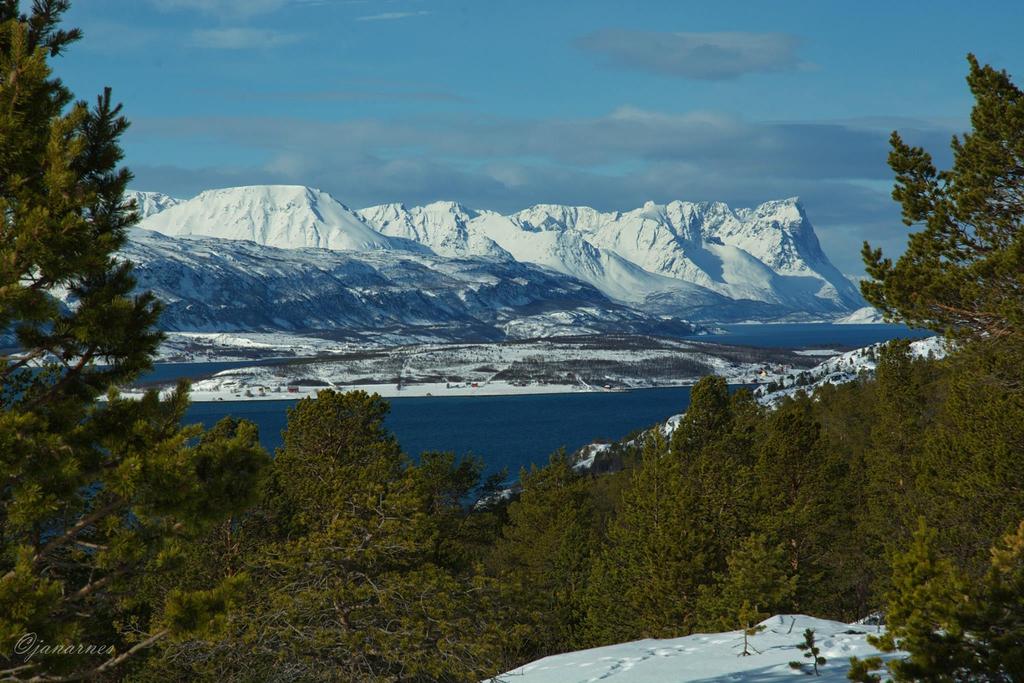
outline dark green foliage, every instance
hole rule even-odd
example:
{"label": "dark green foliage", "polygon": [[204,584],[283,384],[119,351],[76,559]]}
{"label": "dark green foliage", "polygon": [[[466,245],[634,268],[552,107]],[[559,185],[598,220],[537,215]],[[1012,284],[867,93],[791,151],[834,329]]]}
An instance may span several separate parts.
{"label": "dark green foliage", "polygon": [[784,546],[770,546],[765,535],[753,535],[746,539],[727,558],[727,571],[716,576],[716,584],[701,586],[698,607],[700,617],[699,628],[709,631],[743,629],[744,635],[743,655],[750,655],[748,638],[764,628],[757,623],[775,614],[788,611],[797,586],[797,577],[790,575]]}
{"label": "dark green foliage", "polygon": [[895,681],[1019,681],[1024,675],[1024,523],[992,549],[989,572],[979,581],[972,581],[949,560],[938,555],[936,533],[922,522],[909,549],[896,559],[891,590],[887,602],[887,634],[871,640],[885,651],[905,650],[910,656],[890,662],[889,667]]}
{"label": "dark green foliage", "polygon": [[790,662],[790,667],[809,675],[820,676],[819,666],[824,666],[827,662],[826,658],[820,655],[820,649],[817,645],[815,639],[815,633],[813,629],[807,628],[803,635],[804,639],[802,643],[798,644],[797,648],[804,652],[803,658],[811,660],[808,663],[797,661]]}
{"label": "dark green foliage", "polygon": [[947,377],[942,383],[943,400],[927,430],[918,487],[919,510],[934,525],[944,530],[941,542],[945,551],[962,567],[970,567],[973,575],[983,574],[987,567],[987,551],[994,541],[1013,529],[1024,516],[1024,484],[1020,475],[1024,467],[1024,350],[1015,344],[971,345],[950,359]]}
{"label": "dark green foliage", "polygon": [[731,416],[728,386],[723,377],[709,376],[700,380],[691,390],[691,402],[678,427],[672,435],[671,444],[673,452],[678,456],[698,453],[714,440],[719,438],[729,430]]}
{"label": "dark green foliage", "polygon": [[641,464],[632,472],[629,483],[609,524],[607,542],[602,552],[595,558],[586,596],[587,611],[585,627],[586,639],[591,644],[619,642],[644,637],[671,637],[687,633],[695,624],[697,589],[710,576],[703,547],[707,539],[690,521],[688,516],[689,500],[681,461],[670,454],[663,438],[656,433],[645,440]]}
{"label": "dark green foliage", "polygon": [[[210,540],[231,552],[198,550],[181,573],[182,584],[211,582],[210,569],[237,582],[246,577],[246,594],[241,600],[213,595],[234,605],[217,636],[183,640],[164,649],[163,657],[138,675],[144,680],[190,680],[197,677],[244,682],[259,670],[261,680],[430,681],[476,681],[495,671],[499,650],[497,587],[477,570],[470,555],[475,536],[464,528],[463,496],[475,486],[480,470],[475,462],[459,462],[447,454],[428,454],[420,467],[410,464],[383,423],[389,404],[362,391],[342,394],[325,389],[314,399],[303,399],[289,413],[288,427],[259,502],[234,527],[218,530]],[[186,616],[204,613],[201,605],[181,610]]]}
{"label": "dark green foliage", "polygon": [[493,573],[500,579],[510,616],[505,641],[507,661],[527,661],[575,647],[583,642],[581,632],[584,610],[583,598],[590,572],[591,556],[597,543],[595,512],[588,480],[573,470],[569,458],[563,453],[555,453],[546,467],[521,472],[522,493],[508,508],[508,520],[489,560]]}
{"label": "dark green foliage", "polygon": [[[863,473],[864,509],[858,521],[858,535],[865,547],[864,569],[874,587],[871,598],[877,602],[885,586],[893,552],[905,546],[928,492],[918,479],[926,475],[927,466],[924,454],[927,433],[934,420],[937,399],[941,397],[936,364],[911,358],[908,341],[896,341],[885,346],[879,352],[874,382],[865,388],[874,407],[863,453]],[[946,465],[941,465],[942,471],[947,472]]]}
{"label": "dark green foliage", "polygon": [[844,536],[851,525],[849,509],[835,494],[835,487],[847,474],[847,465],[827,448],[812,400],[800,392],[794,399],[787,399],[765,419],[759,434],[755,469],[757,510],[752,516],[757,529],[784,548],[790,574],[798,577],[794,608],[807,611],[805,605],[820,604],[821,597],[830,592],[830,565],[834,562],[832,555],[843,547]]}
{"label": "dark green foliage", "polygon": [[881,670],[884,666],[883,660],[879,657],[871,657],[862,660],[855,657],[850,658],[850,668],[847,674],[847,679],[859,683],[881,683],[882,679],[881,675],[875,672]]}
{"label": "dark green foliage", "polygon": [[[229,586],[209,585],[204,593],[179,592],[162,618],[163,604],[139,602],[139,583],[164,573],[183,548],[229,514],[245,507],[267,457],[257,444],[253,425],[237,424],[207,434],[180,425],[187,403],[186,386],[162,402],[152,393],[137,401],[121,400],[112,387],[129,382],[148,366],[161,337],[154,327],[160,309],[150,294],[133,295],[132,267],[113,256],[138,216],[122,198],[131,174],[121,166],[120,137],[129,125],[107,89],[92,106],[73,102],[72,93],[50,72],[49,62],[79,37],[78,31],[58,28],[66,0],[38,0],[23,14],[15,0],[3,0],[0,9],[0,331],[10,351],[0,355],[0,677],[8,679],[111,675],[120,664],[163,638],[175,637],[215,620]],[[38,656],[26,661],[12,652],[15,641],[28,632],[50,646],[77,643],[107,648],[98,655]]]}
{"label": "dark green foliage", "polygon": [[942,331],[961,339],[997,338],[1024,333],[1024,199],[1021,194],[1024,172],[1024,96],[1006,72],[983,66],[969,54],[970,71],[967,81],[976,102],[971,115],[972,131],[952,140],[954,163],[950,170],[938,172],[927,150],[906,145],[894,132],[889,162],[897,177],[893,197],[902,205],[905,224],[922,226],[922,230],[911,235],[906,252],[894,263],[865,243],[863,254],[871,280],[862,284],[863,295],[891,318]]}

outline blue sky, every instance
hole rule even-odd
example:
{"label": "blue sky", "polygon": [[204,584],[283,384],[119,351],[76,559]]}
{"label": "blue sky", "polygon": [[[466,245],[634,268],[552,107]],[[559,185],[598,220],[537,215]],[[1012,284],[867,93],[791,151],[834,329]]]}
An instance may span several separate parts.
{"label": "blue sky", "polygon": [[1024,2],[778,2],[599,0],[76,0],[68,18],[87,35],[55,68],[80,97],[91,97],[109,84],[134,124],[124,142],[137,187],[187,197],[207,188],[260,183],[306,184],[323,188],[353,208],[397,200],[412,204],[450,198],[477,208],[511,211],[541,202],[590,205],[605,210],[634,208],[647,200],[721,200],[737,206],[800,195],[830,257],[845,272],[860,273],[858,247],[864,238],[898,252],[906,236],[890,194],[891,176],[885,163],[888,134],[895,128],[948,164],[948,138],[966,127],[971,103],[964,81],[968,51],[1024,80]]}

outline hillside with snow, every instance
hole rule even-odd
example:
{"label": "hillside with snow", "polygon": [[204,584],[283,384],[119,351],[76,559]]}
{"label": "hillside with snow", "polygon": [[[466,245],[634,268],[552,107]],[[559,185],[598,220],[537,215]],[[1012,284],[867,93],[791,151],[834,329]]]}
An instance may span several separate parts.
{"label": "hillside with snow", "polygon": [[[877,366],[878,355],[886,341],[842,353],[826,350],[794,351],[795,356],[810,359],[823,354],[824,360],[810,367],[800,365],[789,359],[782,361],[776,360],[747,366],[745,373],[729,374],[717,370],[713,373],[726,378],[730,384],[754,385],[753,394],[756,400],[763,405],[773,407],[802,391],[808,394],[825,385],[837,385],[855,381],[864,376],[872,376]],[[637,437],[615,443],[596,442],[583,447],[573,455],[576,469],[587,470],[597,467],[601,459],[610,456],[618,449],[638,447],[641,437]],[[917,358],[944,358],[948,351],[948,343],[943,337],[935,336],[909,342],[910,356]],[[684,414],[676,414],[646,432],[657,429],[668,438],[678,427]]]}
{"label": "hillside with snow", "polygon": [[[492,679],[490,683],[588,683],[607,680],[623,683],[673,683],[723,681],[739,683],[771,683],[789,681],[817,680],[830,683],[846,681],[851,657],[865,658],[877,656],[887,660],[899,655],[883,654],[867,642],[868,635],[878,633],[878,627],[829,621],[801,615],[779,615],[761,622],[765,630],[749,638],[753,653],[743,657],[743,632],[738,631],[692,635],[674,639],[637,641],[552,656],[530,663]],[[807,628],[814,630],[816,641],[827,661],[819,669],[820,677],[815,678],[808,667],[804,672],[790,667],[792,661],[806,661],[797,646]]]}
{"label": "hillside with snow", "polygon": [[[759,379],[761,383],[753,392],[758,401],[767,405],[774,405],[787,396],[792,396],[800,390],[810,394],[819,387],[828,384],[841,384],[856,380],[862,373],[873,374],[876,368],[878,355],[885,343],[879,343],[830,357],[814,367],[806,370],[798,370],[768,373]],[[909,348],[911,356],[917,358],[943,358],[947,352],[947,342],[943,337],[935,336],[911,342]]]}
{"label": "hillside with snow", "polygon": [[218,238],[284,249],[317,248],[358,253],[385,252],[396,259],[409,253],[431,255],[443,260],[475,260],[526,264],[587,283],[616,303],[651,314],[701,321],[787,320],[832,320],[850,314],[864,305],[855,285],[830,264],[801,205],[796,199],[768,202],[751,209],[733,209],[722,203],[672,202],[663,206],[651,203],[627,212],[602,212],[586,207],[539,205],[508,215],[468,208],[453,202],[437,202],[420,207],[387,204],[354,211],[321,190],[299,186],[254,186],[205,191],[191,200],[177,200],[155,193],[132,193],[144,218],[138,227],[176,238]]}
{"label": "hillside with snow", "polygon": [[375,249],[364,251],[317,249],[282,249],[244,241],[194,237],[172,237],[136,227],[119,255],[133,262],[139,290],[150,290],[165,304],[160,325],[170,331],[329,331],[335,338],[397,344],[425,341],[495,340],[563,334],[595,334],[621,332],[677,336],[693,333],[695,328],[681,321],[645,314],[612,301],[591,286],[564,275],[515,260],[447,259],[428,252]]}

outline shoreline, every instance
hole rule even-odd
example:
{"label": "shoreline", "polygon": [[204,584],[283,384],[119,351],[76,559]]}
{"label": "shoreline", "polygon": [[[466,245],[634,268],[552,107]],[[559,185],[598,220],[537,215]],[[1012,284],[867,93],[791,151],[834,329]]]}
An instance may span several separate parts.
{"label": "shoreline", "polygon": [[[651,385],[607,388],[572,384],[534,384],[523,386],[513,385],[503,382],[495,382],[476,386],[449,386],[439,383],[405,385],[400,391],[394,384],[361,384],[300,387],[298,391],[268,391],[247,396],[244,392],[226,391],[190,391],[189,398],[192,403],[292,401],[315,397],[318,391],[328,389],[343,392],[360,390],[389,399],[398,398],[432,398],[487,397],[566,394],[625,393],[637,390],[683,388],[692,387],[697,380],[689,380],[675,384]],[[125,390],[121,395],[127,398],[140,398],[144,392]],[[172,389],[161,389],[161,396]]]}

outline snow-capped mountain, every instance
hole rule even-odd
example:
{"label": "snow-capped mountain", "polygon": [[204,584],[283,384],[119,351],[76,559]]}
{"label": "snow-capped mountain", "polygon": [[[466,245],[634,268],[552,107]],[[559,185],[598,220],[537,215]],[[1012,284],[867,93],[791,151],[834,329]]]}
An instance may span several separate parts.
{"label": "snow-capped mountain", "polygon": [[471,232],[467,226],[469,222],[479,217],[479,213],[471,210],[455,202],[435,202],[422,207],[407,208],[402,204],[389,204],[372,207],[355,212],[364,220],[384,235],[411,240],[427,246],[438,255],[459,258],[479,256],[503,259],[514,258],[492,240],[476,231]]}
{"label": "snow-capped mountain", "polygon": [[149,217],[181,203],[184,201],[158,192],[136,191],[130,191],[125,194],[125,200],[134,200],[141,220]]}
{"label": "snow-capped mountain", "polygon": [[418,253],[444,259],[511,261],[537,266],[587,283],[617,303],[655,315],[712,321],[840,318],[864,305],[856,286],[829,262],[802,207],[796,199],[768,202],[752,209],[733,209],[722,203],[672,202],[666,205],[648,204],[629,212],[602,212],[586,207],[540,205],[509,215],[470,209],[455,202],[436,202],[419,208],[391,203],[353,211],[323,191],[299,186],[255,186],[206,191],[186,202],[150,193],[134,194],[145,217],[138,227],[176,237],[214,237],[285,249],[318,248],[354,252]]}
{"label": "snow-capped mountain", "polygon": [[358,213],[384,234],[406,237],[436,249],[440,244],[450,253],[484,255],[473,246],[474,236],[489,249],[492,242],[518,260],[540,264],[589,282],[616,300],[685,314],[734,301],[750,302],[754,318],[769,312],[776,317],[785,311],[834,316],[864,306],[857,288],[829,262],[800,203],[795,199],[769,202],[752,209],[731,209],[723,203],[695,203],[676,201],[663,206],[652,203],[628,212],[601,212],[588,207],[540,205],[506,216],[487,211],[472,211],[454,204],[436,204],[409,209],[399,204],[372,207]]}
{"label": "snow-capped mountain", "polygon": [[283,248],[313,247],[340,250],[416,250],[416,243],[388,238],[372,228],[359,216],[325,192],[301,186],[253,186],[206,191],[190,200],[171,206],[142,220],[139,227],[172,236],[203,236],[234,240],[249,240],[261,245]]}
{"label": "snow-capped mountain", "polygon": [[340,339],[386,338],[392,342],[494,340],[527,336],[615,331],[673,335],[688,334],[693,328],[679,321],[646,315],[611,301],[591,286],[563,275],[510,259],[448,259],[434,254],[380,249],[349,251],[305,248],[281,249],[244,241],[194,237],[172,237],[136,227],[119,255],[133,262],[139,289],[152,291],[164,304],[161,326],[170,331],[328,331]]}

